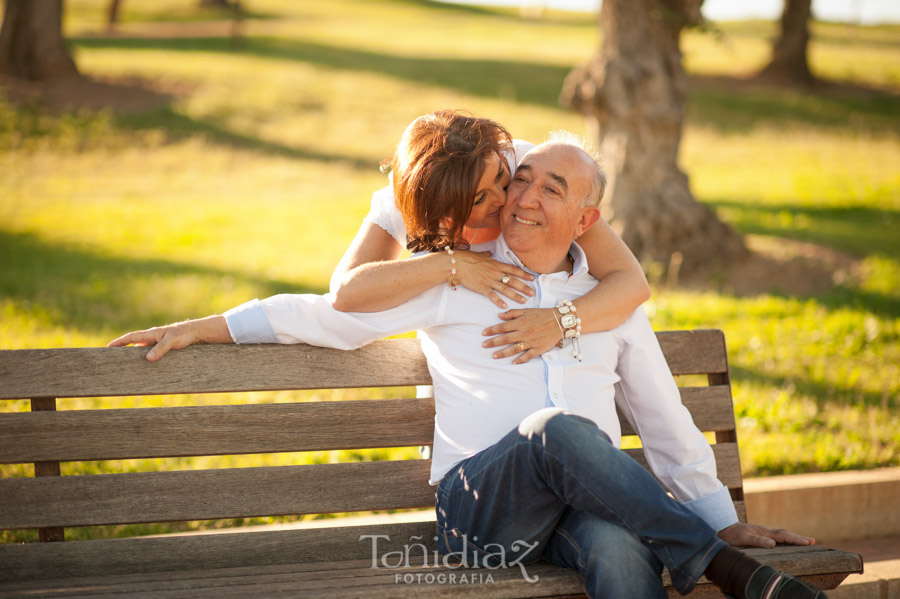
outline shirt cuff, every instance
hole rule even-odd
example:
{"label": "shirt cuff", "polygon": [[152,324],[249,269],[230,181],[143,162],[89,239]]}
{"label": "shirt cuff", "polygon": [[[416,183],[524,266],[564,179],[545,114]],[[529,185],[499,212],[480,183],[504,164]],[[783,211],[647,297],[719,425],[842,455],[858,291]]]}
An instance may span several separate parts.
{"label": "shirt cuff", "polygon": [[724,486],[718,490],[683,504],[682,505],[701,518],[715,530],[719,531],[738,522],[737,514],[728,488]]}
{"label": "shirt cuff", "polygon": [[230,335],[236,344],[277,343],[277,338],[258,299],[254,299],[229,310],[223,314],[226,320]]}

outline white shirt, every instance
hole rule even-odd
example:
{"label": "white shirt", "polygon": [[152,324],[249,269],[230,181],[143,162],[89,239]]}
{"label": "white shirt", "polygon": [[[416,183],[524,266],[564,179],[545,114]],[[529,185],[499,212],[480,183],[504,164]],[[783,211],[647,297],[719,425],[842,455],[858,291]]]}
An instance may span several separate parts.
{"label": "white shirt", "polygon": [[[349,350],[389,335],[418,329],[433,380],[436,411],[431,483],[436,485],[455,464],[495,444],[527,416],[550,404],[593,420],[618,448],[622,436],[615,408],[616,403],[642,439],[645,455],[655,475],[676,498],[717,530],[738,522],[728,489],[716,478],[716,466],[712,449],[681,402],[679,392],[642,307],[620,326],[608,332],[584,334],[579,339],[584,362],[574,359],[570,345],[550,350],[524,364],[512,366],[511,359],[492,359],[492,350],[481,347],[483,329],[499,322],[497,307],[481,294],[441,284],[398,307],[377,313],[341,313],[332,308],[330,295],[277,295],[262,301],[254,300],[224,313],[235,343],[302,343]],[[532,285],[536,293],[523,307],[545,308],[582,296],[598,282],[588,272],[585,255],[574,242],[570,250],[575,261],[571,278],[565,272],[537,275]],[[525,268],[501,237],[472,249],[493,251],[493,258]]]}

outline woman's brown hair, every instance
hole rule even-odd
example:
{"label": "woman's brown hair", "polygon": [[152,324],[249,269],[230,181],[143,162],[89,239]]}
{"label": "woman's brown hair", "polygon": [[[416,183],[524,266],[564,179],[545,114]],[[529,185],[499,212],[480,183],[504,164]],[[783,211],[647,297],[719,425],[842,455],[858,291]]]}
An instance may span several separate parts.
{"label": "woman's brown hair", "polygon": [[504,127],[492,120],[476,117],[456,111],[444,110],[420,116],[409,125],[403,135],[391,162],[395,202],[404,220],[408,237],[407,247],[411,252],[440,250],[446,247],[468,247],[463,237],[463,229],[471,213],[478,184],[483,174],[486,159],[493,152],[505,161],[505,152],[512,151],[512,138]]}

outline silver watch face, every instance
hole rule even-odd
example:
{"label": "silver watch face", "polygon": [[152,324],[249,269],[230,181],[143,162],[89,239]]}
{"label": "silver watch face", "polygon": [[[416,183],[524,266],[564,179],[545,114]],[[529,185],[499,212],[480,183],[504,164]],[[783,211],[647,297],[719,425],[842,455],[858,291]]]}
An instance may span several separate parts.
{"label": "silver watch face", "polygon": [[566,328],[570,328],[576,326],[576,319],[574,315],[570,314],[564,314],[561,318],[561,324]]}

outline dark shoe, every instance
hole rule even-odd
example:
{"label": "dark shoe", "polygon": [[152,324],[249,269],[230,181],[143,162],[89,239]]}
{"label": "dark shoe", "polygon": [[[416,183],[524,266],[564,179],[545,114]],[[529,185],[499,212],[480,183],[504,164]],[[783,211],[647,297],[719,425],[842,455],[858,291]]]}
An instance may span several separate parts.
{"label": "dark shoe", "polygon": [[814,587],[783,572],[778,572],[769,566],[760,566],[751,576],[746,588],[746,599],[826,599],[825,593]]}

